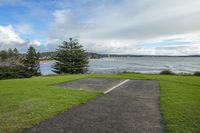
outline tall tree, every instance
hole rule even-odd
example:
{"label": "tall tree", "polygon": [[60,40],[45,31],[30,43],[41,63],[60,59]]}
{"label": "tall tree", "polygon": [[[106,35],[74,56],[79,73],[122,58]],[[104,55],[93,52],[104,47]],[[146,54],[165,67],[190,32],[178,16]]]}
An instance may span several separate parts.
{"label": "tall tree", "polygon": [[13,51],[10,47],[8,50],[8,53],[9,57],[13,57],[14,52]]}
{"label": "tall tree", "polygon": [[17,48],[14,48],[13,52],[14,56],[18,57],[19,55],[19,50],[18,52]]}
{"label": "tall tree", "polygon": [[10,57],[9,56],[9,55],[7,51],[6,50],[2,50],[1,52],[0,50],[0,60],[4,60]]}
{"label": "tall tree", "polygon": [[41,75],[39,61],[39,57],[37,53],[36,52],[36,51],[33,46],[30,46],[27,52],[26,57],[24,61],[24,65],[28,74],[30,75],[28,76],[37,76]]}
{"label": "tall tree", "polygon": [[78,40],[77,40],[70,38],[69,37],[69,41],[64,41],[59,47],[56,51],[56,54],[54,60],[55,58],[56,62],[53,66],[54,70],[52,71],[59,74],[67,73],[74,74],[83,73],[87,72],[88,62],[88,58],[87,54],[83,48],[82,48],[83,46],[79,44]]}

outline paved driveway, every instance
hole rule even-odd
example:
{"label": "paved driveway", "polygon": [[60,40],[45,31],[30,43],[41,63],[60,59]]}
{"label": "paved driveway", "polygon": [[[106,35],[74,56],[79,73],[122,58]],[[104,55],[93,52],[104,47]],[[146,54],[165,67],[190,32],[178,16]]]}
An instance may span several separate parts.
{"label": "paved driveway", "polygon": [[65,82],[56,84],[56,86],[68,88],[79,89],[81,89],[95,91],[104,92],[117,85],[123,82],[124,81],[126,80],[122,79],[118,79],[104,78],[103,78],[86,78],[82,79],[76,80],[69,82]]}
{"label": "paved driveway", "polygon": [[[160,113],[159,106],[159,94],[160,96],[159,87],[159,82],[155,81],[143,80],[130,80],[117,87],[105,95],[92,100],[85,104],[73,108],[68,111],[61,113],[55,117],[51,119],[45,121],[29,129],[24,130],[24,133],[161,133],[165,132],[162,118]],[[119,80],[115,86],[125,80]]]}

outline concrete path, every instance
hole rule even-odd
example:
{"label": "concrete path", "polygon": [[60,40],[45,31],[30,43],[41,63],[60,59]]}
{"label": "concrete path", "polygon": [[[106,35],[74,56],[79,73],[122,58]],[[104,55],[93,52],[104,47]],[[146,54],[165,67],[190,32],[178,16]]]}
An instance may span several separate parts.
{"label": "concrete path", "polygon": [[165,132],[161,116],[159,109],[159,82],[155,81],[135,80],[131,80],[116,88],[103,96],[97,98],[85,104],[75,107],[68,111],[64,112],[53,118],[43,122],[29,129],[22,131],[25,133],[163,133]]}

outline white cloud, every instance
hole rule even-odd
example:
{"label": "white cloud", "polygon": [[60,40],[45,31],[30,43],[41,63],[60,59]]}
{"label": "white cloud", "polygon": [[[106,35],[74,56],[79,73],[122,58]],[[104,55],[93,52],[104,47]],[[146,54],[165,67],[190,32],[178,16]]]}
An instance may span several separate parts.
{"label": "white cloud", "polygon": [[65,25],[69,23],[70,23],[72,15],[71,10],[67,9],[69,10],[56,10],[53,14],[53,15],[55,18],[55,23],[63,25]]}
{"label": "white cloud", "polygon": [[181,46],[163,47],[159,47],[155,49],[155,54],[160,55],[196,55],[200,54],[200,44],[194,44],[190,45]]}
{"label": "white cloud", "polygon": [[25,41],[17,35],[12,26],[13,25],[3,26],[0,25],[0,44],[11,45],[15,44],[20,45],[25,43]]}
{"label": "white cloud", "polygon": [[[68,9],[57,10],[53,13],[54,19],[50,27],[49,34],[49,38],[54,39],[62,40],[68,37],[77,37],[83,44],[88,51],[93,51],[102,53],[135,54],[160,54],[164,53],[175,54],[189,54],[200,53],[191,49],[196,48],[196,44],[200,43],[200,22],[199,24],[200,18],[200,0],[193,0],[192,2],[187,0],[161,0],[145,0],[137,1],[129,0],[125,0],[120,4],[104,4],[105,1],[100,4],[101,5],[96,6],[89,11],[85,11],[85,9],[79,9],[78,13],[83,12],[88,14],[80,14],[87,17],[76,18],[80,16],[76,11]],[[168,48],[162,47],[158,46],[158,48],[145,48],[141,46],[138,46],[138,44],[149,44],[157,42],[161,42],[168,39],[173,39],[175,38],[180,40],[192,42],[189,44],[184,44],[184,47],[178,48],[174,48],[173,51]],[[176,41],[174,41],[174,45],[176,45]]]}
{"label": "white cloud", "polygon": [[40,46],[41,44],[42,43],[37,40],[32,40],[34,41],[30,41],[29,44],[30,45],[35,46],[33,45],[37,46]]}
{"label": "white cloud", "polygon": [[24,52],[28,47],[29,46],[31,45],[36,46],[36,47],[41,45],[41,43],[37,40],[30,40],[21,38],[14,29],[12,25],[4,26],[0,25],[0,49],[2,49],[15,48],[15,47],[20,49],[20,50]]}
{"label": "white cloud", "polygon": [[67,9],[68,10],[56,10],[53,14],[54,20],[51,24],[49,29],[49,33],[48,35],[52,40],[57,39],[63,39],[67,37],[68,36],[73,34],[75,29],[73,31],[73,27],[77,26],[73,23],[72,19],[73,21],[73,16],[71,10]]}
{"label": "white cloud", "polygon": [[21,34],[29,35],[34,33],[34,31],[32,25],[31,25],[27,23],[19,23],[21,24],[17,24],[15,27],[16,31],[17,31]]}
{"label": "white cloud", "polygon": [[[36,8],[37,3],[20,0],[22,4],[23,5],[31,10],[33,16],[41,17],[41,20],[46,20],[48,25],[48,30],[46,31],[40,27],[40,29],[36,29],[35,31],[42,30],[46,32],[46,38],[42,35],[38,35],[47,42],[45,50],[54,50],[61,42],[61,41],[70,37],[74,37],[78,38],[88,51],[102,53],[133,54],[200,54],[199,48],[200,40],[200,0],[194,0],[190,1],[186,0],[125,0],[118,1],[112,0],[99,0],[101,1],[93,0],[78,0],[70,1],[64,0],[57,2],[47,2],[43,5],[41,5]],[[0,44],[4,47],[13,44],[29,45],[42,46],[42,44],[37,40],[26,40],[19,37],[22,35],[27,36],[36,34],[31,25],[22,22],[20,25],[14,25],[15,29],[11,26],[4,26],[3,29],[9,30],[0,35],[0,41],[5,41]],[[0,5],[12,3],[12,0],[0,0]],[[173,40],[170,45],[164,43],[168,40]],[[54,11],[44,8],[50,5]],[[16,5],[19,0],[14,0]],[[159,46],[151,47],[152,44]],[[53,21],[48,21],[52,18],[53,16]],[[8,36],[5,40],[5,35]],[[52,16],[50,17],[50,12]],[[49,18],[45,18],[49,16]]]}

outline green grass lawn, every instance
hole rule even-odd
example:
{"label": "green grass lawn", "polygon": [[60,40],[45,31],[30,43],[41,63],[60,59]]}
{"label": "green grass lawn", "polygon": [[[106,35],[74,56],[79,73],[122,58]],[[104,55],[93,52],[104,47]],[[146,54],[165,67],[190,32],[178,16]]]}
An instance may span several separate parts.
{"label": "green grass lawn", "polygon": [[161,75],[139,74],[94,74],[90,75],[73,75],[59,76],[39,77],[27,79],[4,80],[0,81],[0,132],[20,132],[23,128],[27,128],[44,120],[54,116],[58,113],[66,110],[72,107],[85,102],[101,94],[100,93],[81,91],[77,90],[65,89],[60,88],[51,86],[49,84],[72,80],[87,77],[97,77],[118,78],[141,79],[145,79],[149,80],[151,79],[160,81],[161,93],[161,111],[164,118],[167,129],[169,133],[196,133],[200,132],[200,77],[188,76],[165,76]]}
{"label": "green grass lawn", "polygon": [[90,92],[58,88],[59,87],[50,86],[50,84],[81,78],[86,77],[86,75],[75,75],[71,76],[60,76],[40,77],[25,79],[4,80],[0,81],[0,133],[13,133],[20,132],[24,128],[32,127],[31,126],[40,122],[41,121],[52,117],[58,113],[66,110],[76,105],[87,102],[89,100],[101,94],[98,93]]}

